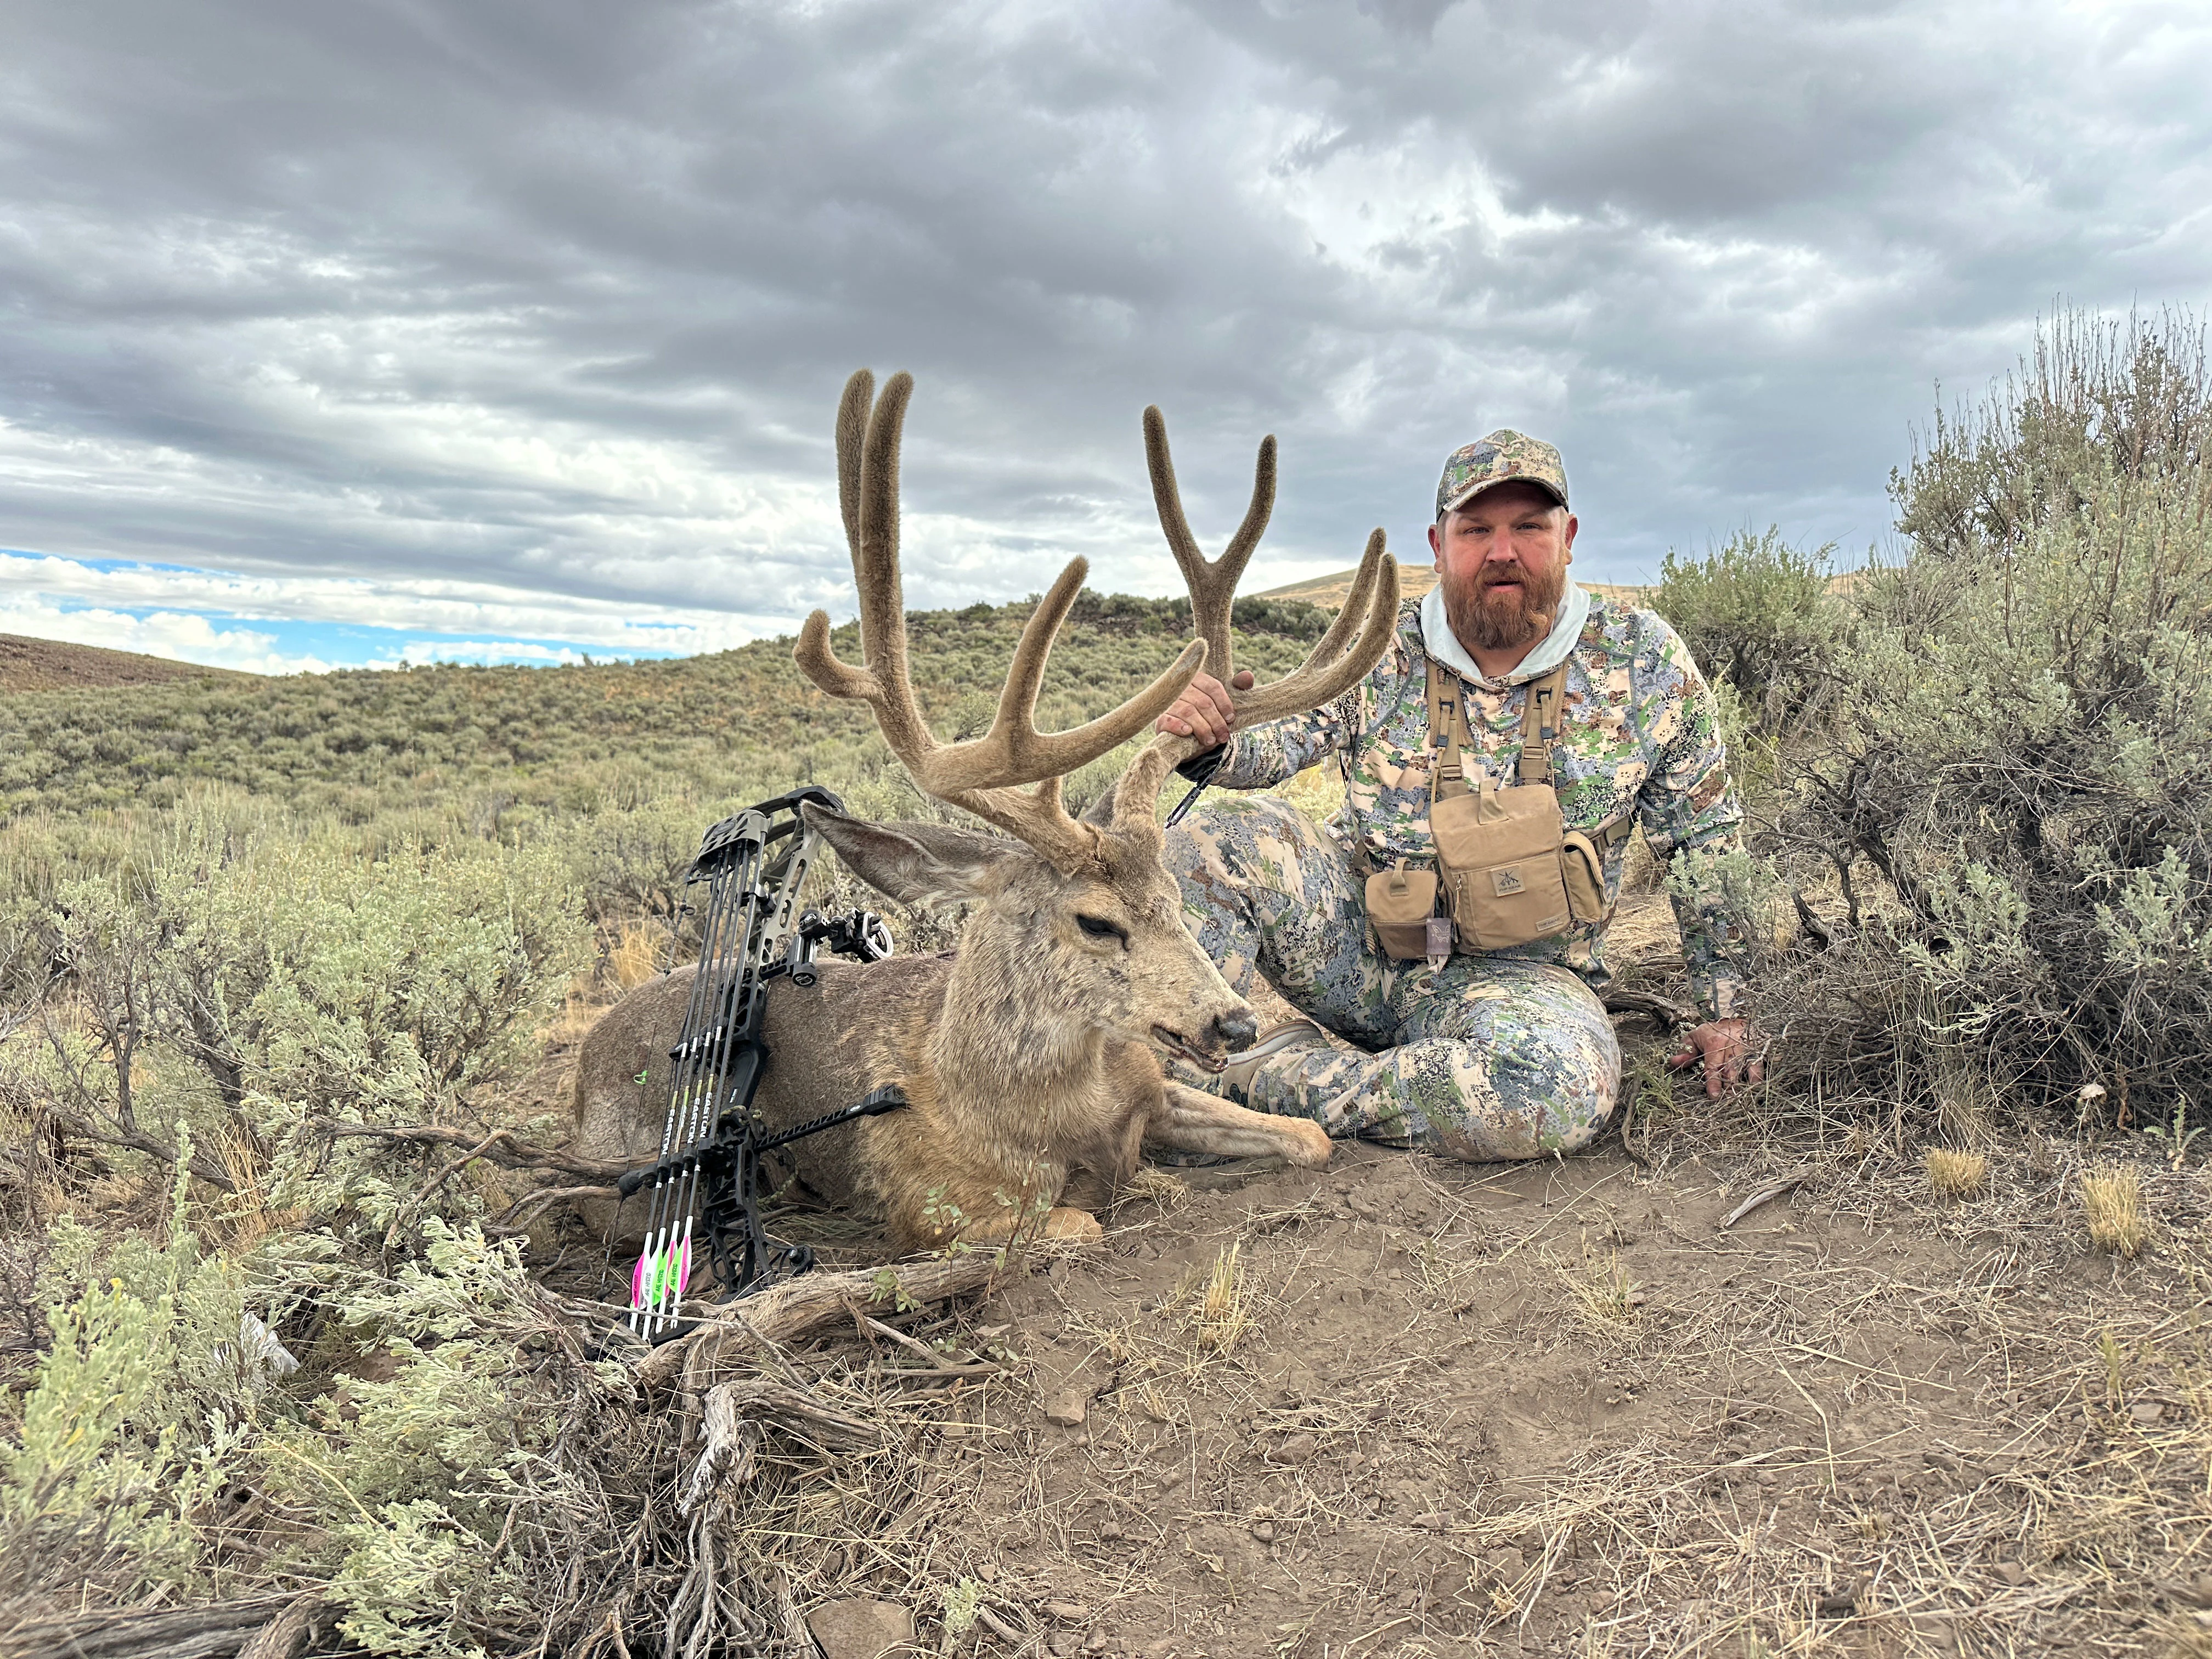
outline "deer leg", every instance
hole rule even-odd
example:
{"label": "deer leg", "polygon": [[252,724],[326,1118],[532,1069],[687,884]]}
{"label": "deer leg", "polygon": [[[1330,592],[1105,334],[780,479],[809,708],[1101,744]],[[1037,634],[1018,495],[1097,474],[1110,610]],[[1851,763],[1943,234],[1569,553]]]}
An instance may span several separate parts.
{"label": "deer leg", "polygon": [[1083,1210],[1064,1206],[1054,1206],[1045,1217],[1041,1229],[1011,1212],[975,1222],[962,1229],[957,1237],[963,1243],[1005,1243],[1018,1231],[1027,1237],[1083,1243],[1096,1242],[1103,1237],[1103,1227],[1095,1216]]}
{"label": "deer leg", "polygon": [[1297,1167],[1320,1168],[1328,1163],[1334,1146],[1326,1131],[1310,1120],[1255,1112],[1170,1080],[1164,1084],[1165,1107],[1148,1127],[1147,1141],[1179,1149],[1228,1157],[1280,1156]]}

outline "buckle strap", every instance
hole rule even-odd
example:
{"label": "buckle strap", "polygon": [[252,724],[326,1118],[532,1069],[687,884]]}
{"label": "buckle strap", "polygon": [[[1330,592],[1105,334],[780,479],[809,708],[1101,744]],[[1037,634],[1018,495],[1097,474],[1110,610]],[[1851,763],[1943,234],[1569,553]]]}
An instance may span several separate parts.
{"label": "buckle strap", "polygon": [[1564,659],[1546,675],[1527,686],[1522,722],[1522,739],[1516,763],[1516,781],[1520,785],[1548,784],[1552,780],[1551,746],[1561,732],[1567,663]]}
{"label": "buckle strap", "polygon": [[[1463,750],[1475,747],[1464,707],[1463,690],[1457,678],[1430,656],[1426,665],[1426,698],[1431,744],[1443,750],[1431,788],[1434,799],[1467,792]],[[1545,676],[1526,685],[1515,781],[1519,785],[1549,784],[1553,775],[1549,748],[1561,735],[1568,662],[1564,660]]]}

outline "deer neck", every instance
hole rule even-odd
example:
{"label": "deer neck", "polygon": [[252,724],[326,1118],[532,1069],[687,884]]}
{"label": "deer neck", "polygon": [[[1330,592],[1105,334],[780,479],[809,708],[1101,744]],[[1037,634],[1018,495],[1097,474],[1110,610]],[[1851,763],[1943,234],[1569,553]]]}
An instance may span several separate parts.
{"label": "deer neck", "polygon": [[1050,1111],[1064,1103],[1072,1107],[1088,1097],[1100,1075],[1107,1034],[1082,1010],[1075,996],[1054,996],[1048,956],[1024,951],[1019,941],[990,937],[995,930],[971,927],[963,939],[936,1029],[928,1036],[928,1053],[946,1104],[963,1109],[1019,1097]]}

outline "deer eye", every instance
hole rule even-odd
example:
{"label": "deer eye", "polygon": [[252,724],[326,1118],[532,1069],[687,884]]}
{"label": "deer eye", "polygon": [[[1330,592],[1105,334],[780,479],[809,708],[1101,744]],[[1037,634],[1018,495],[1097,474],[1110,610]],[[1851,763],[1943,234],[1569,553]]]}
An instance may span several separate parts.
{"label": "deer eye", "polygon": [[1116,923],[1105,919],[1079,914],[1075,921],[1085,937],[1096,939],[1113,939],[1126,945],[1127,939],[1127,931]]}

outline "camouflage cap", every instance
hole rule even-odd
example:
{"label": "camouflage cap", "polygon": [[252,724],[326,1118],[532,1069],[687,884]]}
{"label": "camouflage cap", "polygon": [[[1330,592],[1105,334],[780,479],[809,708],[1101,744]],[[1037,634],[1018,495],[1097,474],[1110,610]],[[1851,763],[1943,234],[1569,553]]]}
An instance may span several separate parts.
{"label": "camouflage cap", "polygon": [[1437,495],[1437,518],[1440,520],[1486,489],[1510,481],[1535,484],[1553,495],[1563,507],[1568,504],[1568,482],[1559,453],[1550,444],[1503,428],[1455,452],[1445,463]]}

